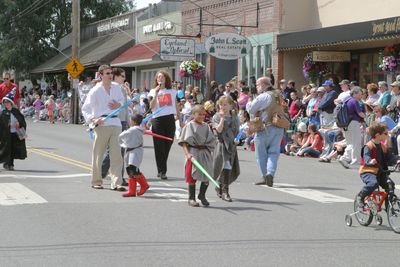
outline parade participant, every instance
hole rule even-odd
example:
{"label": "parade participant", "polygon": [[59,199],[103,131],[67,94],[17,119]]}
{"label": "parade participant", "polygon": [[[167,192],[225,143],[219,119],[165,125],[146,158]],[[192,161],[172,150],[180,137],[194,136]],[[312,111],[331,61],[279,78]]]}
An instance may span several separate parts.
{"label": "parade participant", "polygon": [[26,130],[26,123],[24,117],[18,109],[16,108],[13,100],[17,89],[15,88],[8,94],[2,98],[3,109],[0,115],[0,162],[4,163],[3,165],[4,169],[14,171],[14,159],[25,159],[27,156],[25,141],[25,136],[21,136],[21,128],[24,133]]}
{"label": "parade participant", "polygon": [[[257,90],[259,94],[250,104],[248,107],[248,111],[250,115],[254,116],[258,113],[267,110],[261,116],[263,121],[266,126],[264,130],[257,132],[254,138],[256,157],[256,159],[262,175],[262,179],[254,184],[258,185],[262,185],[266,184],[267,186],[272,187],[275,174],[280,153],[280,145],[284,130],[285,129],[272,125],[273,113],[282,113],[282,107],[281,105],[283,100],[279,90],[275,90],[272,86],[269,77],[261,77],[256,82]],[[276,101],[273,101],[273,97]]]}
{"label": "parade participant", "polygon": [[52,95],[50,95],[49,99],[45,102],[45,106],[47,109],[48,113],[49,123],[54,124],[54,111],[55,107],[54,96]]}
{"label": "parade participant", "polygon": [[8,72],[4,72],[3,75],[3,82],[4,83],[0,84],[0,101],[2,101],[2,98],[9,94],[12,89],[15,88],[16,88],[15,95],[14,93],[13,103],[15,103],[16,107],[19,108],[20,102],[20,93],[17,85],[16,84],[11,82],[11,74]]}
{"label": "parade participant", "polygon": [[35,102],[34,100],[33,104],[35,111],[35,118],[34,122],[35,122],[39,121],[39,117],[41,108],[43,103],[42,102],[39,95],[37,93],[35,96]]}
{"label": "parade participant", "polygon": [[[113,84],[115,84],[120,87],[122,94],[124,97],[124,103],[126,103],[128,99],[130,92],[129,84],[125,81],[126,76],[125,71],[121,68],[113,68]],[[119,112],[118,117],[120,118],[121,122],[122,131],[124,131],[129,128],[129,122],[128,107],[126,107]],[[102,163],[102,176],[104,179],[107,175],[110,166],[109,151],[108,149]],[[125,180],[126,179],[122,178],[122,185],[124,186],[128,185]],[[124,170],[123,165],[121,171],[121,175],[123,178]],[[124,156],[124,151],[122,148],[121,151],[122,159]]]}
{"label": "parade participant", "polygon": [[112,83],[112,70],[110,66],[106,65],[99,66],[99,72],[103,80],[96,84],[90,91],[82,107],[82,113],[87,121],[99,126],[93,129],[94,133],[94,138],[92,154],[92,188],[97,189],[103,189],[101,173],[101,165],[106,148],[109,147],[110,158],[111,190],[124,191],[126,190],[118,184],[121,182],[121,176],[122,160],[120,148],[118,142],[118,137],[121,132],[121,122],[117,115],[113,116],[104,122],[104,118],[110,113],[121,106],[124,100],[121,89],[118,85]]}
{"label": "parade participant", "polygon": [[188,202],[189,206],[196,207],[200,206],[195,199],[195,193],[196,181],[200,181],[200,191],[198,197],[203,206],[210,206],[205,196],[206,191],[208,187],[208,178],[196,168],[192,166],[191,158],[194,158],[199,162],[208,173],[212,173],[213,167],[213,152],[215,144],[215,138],[208,125],[204,121],[206,112],[203,106],[199,105],[193,106],[193,120],[186,124],[182,130],[178,144],[182,146],[186,158],[185,175],[186,183],[188,183],[189,198]]}
{"label": "parade participant", "polygon": [[[181,127],[183,127],[177,101],[177,92],[175,89],[171,89],[171,79],[167,71],[159,70],[155,76],[154,83],[155,88],[150,90],[149,95],[152,99],[150,102],[150,107],[153,112],[161,107],[165,107],[163,110],[155,115],[152,120],[152,132],[161,135],[172,138],[173,140],[175,133],[175,114],[179,122]],[[154,149],[157,167],[158,175],[156,175],[162,179],[167,179],[166,172],[167,174],[167,163],[169,154],[173,141],[153,137]]]}
{"label": "parade participant", "polygon": [[230,96],[221,96],[217,102],[217,112],[212,119],[212,126],[216,133],[217,139],[218,141],[215,148],[213,161],[214,167],[214,173],[213,177],[217,179],[220,185],[220,189],[216,188],[218,196],[224,200],[230,202],[232,202],[229,192],[229,185],[236,180],[240,173],[239,161],[238,158],[236,144],[234,143],[234,139],[239,131],[239,119],[236,113],[233,109],[235,104],[233,100]]}
{"label": "parade participant", "polygon": [[[144,129],[140,127],[143,119],[142,115],[136,114],[131,117],[131,127],[123,132],[119,135],[119,143],[121,147],[125,150],[125,155],[124,159],[125,161],[126,171],[129,177],[128,180],[128,192],[123,194],[123,197],[134,197],[137,195],[142,195],[148,190],[149,186],[146,179],[144,175],[140,172],[139,167],[142,161],[144,152],[143,145],[143,139]],[[136,192],[136,186],[138,182],[140,186],[139,192]]]}
{"label": "parade participant", "polygon": [[374,122],[369,128],[369,133],[372,138],[362,149],[361,155],[360,170],[359,168],[360,177],[365,184],[361,191],[357,194],[357,200],[360,209],[364,207],[364,199],[369,195],[380,185],[385,191],[389,193],[389,199],[394,195],[395,183],[387,176],[388,164],[391,160],[391,153],[389,153],[386,147],[383,143],[387,140],[388,134],[388,130],[384,124]]}

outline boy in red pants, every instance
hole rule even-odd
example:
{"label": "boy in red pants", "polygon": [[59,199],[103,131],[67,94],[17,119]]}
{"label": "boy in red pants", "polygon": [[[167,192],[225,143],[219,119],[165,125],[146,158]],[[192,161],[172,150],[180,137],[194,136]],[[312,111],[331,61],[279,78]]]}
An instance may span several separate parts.
{"label": "boy in red pants", "polygon": [[[127,173],[129,177],[128,182],[128,192],[123,194],[123,197],[134,197],[137,195],[142,195],[148,190],[149,186],[146,179],[144,175],[140,172],[139,167],[142,161],[144,149],[143,148],[143,139],[144,129],[140,127],[140,125],[143,119],[142,115],[136,114],[131,117],[131,127],[123,132],[119,135],[119,143],[122,148],[125,148],[125,164]],[[140,186],[139,192],[136,192],[136,186],[138,182]]]}

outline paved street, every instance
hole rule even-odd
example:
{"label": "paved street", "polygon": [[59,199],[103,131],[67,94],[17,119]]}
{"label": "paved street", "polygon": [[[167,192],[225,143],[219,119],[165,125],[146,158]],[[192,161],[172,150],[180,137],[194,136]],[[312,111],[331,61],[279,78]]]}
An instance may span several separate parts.
{"label": "paved street", "polygon": [[[28,122],[28,159],[16,162],[14,172],[0,170],[0,215],[1,223],[0,266],[244,266],[376,266],[383,263],[387,266],[398,264],[399,235],[392,232],[387,222],[386,213],[382,212],[383,226],[377,226],[374,221],[369,227],[360,227],[354,218],[352,227],[346,227],[344,216],[352,211],[352,199],[362,184],[355,169],[345,171],[338,163],[322,164],[313,159],[301,159],[281,156],[275,188],[256,186],[252,183],[259,178],[254,153],[241,148],[239,153],[241,174],[237,182],[231,186],[232,204],[217,199],[214,189],[210,187],[206,194],[212,205],[207,208],[192,208],[187,206],[187,191],[183,176],[183,152],[175,142],[169,161],[168,180],[164,182],[156,178],[155,159],[150,137],[146,136],[144,162],[141,169],[148,178],[151,188],[143,197],[122,198],[121,193],[108,190],[94,190],[90,188],[90,178],[91,142],[83,126]],[[399,172],[391,176],[400,185]],[[106,187],[111,181],[105,180]]]}

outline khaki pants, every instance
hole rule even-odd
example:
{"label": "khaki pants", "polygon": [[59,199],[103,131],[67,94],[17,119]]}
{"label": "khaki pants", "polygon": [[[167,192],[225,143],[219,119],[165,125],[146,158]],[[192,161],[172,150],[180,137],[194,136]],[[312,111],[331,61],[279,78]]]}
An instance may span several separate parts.
{"label": "khaki pants", "polygon": [[121,173],[122,166],[123,162],[121,154],[121,150],[118,141],[118,137],[121,132],[121,126],[99,126],[94,129],[95,136],[94,139],[92,155],[92,185],[101,185],[102,183],[101,169],[103,158],[108,144],[109,147],[110,163],[111,189],[113,189],[120,185],[122,180]]}

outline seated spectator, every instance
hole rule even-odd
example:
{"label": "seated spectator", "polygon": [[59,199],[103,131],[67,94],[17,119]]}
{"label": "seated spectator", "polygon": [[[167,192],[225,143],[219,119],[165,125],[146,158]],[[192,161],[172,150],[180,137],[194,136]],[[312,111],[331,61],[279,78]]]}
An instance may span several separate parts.
{"label": "seated spectator", "polygon": [[306,142],[300,149],[297,153],[297,156],[303,157],[304,156],[311,157],[315,157],[316,158],[320,156],[322,152],[323,142],[322,136],[321,135],[314,124],[309,124],[308,129],[309,136]]}
{"label": "seated spectator", "polygon": [[298,125],[297,133],[296,133],[291,136],[292,142],[292,143],[286,145],[285,148],[285,154],[288,155],[295,156],[296,154],[299,150],[307,141],[309,135],[307,131],[307,126],[304,122],[300,122]]}
{"label": "seated spectator", "polygon": [[343,155],[346,147],[346,143],[345,139],[342,140],[334,143],[334,147],[332,151],[326,156],[321,157],[319,160],[319,162],[328,163],[330,163],[333,158],[338,157]]}

